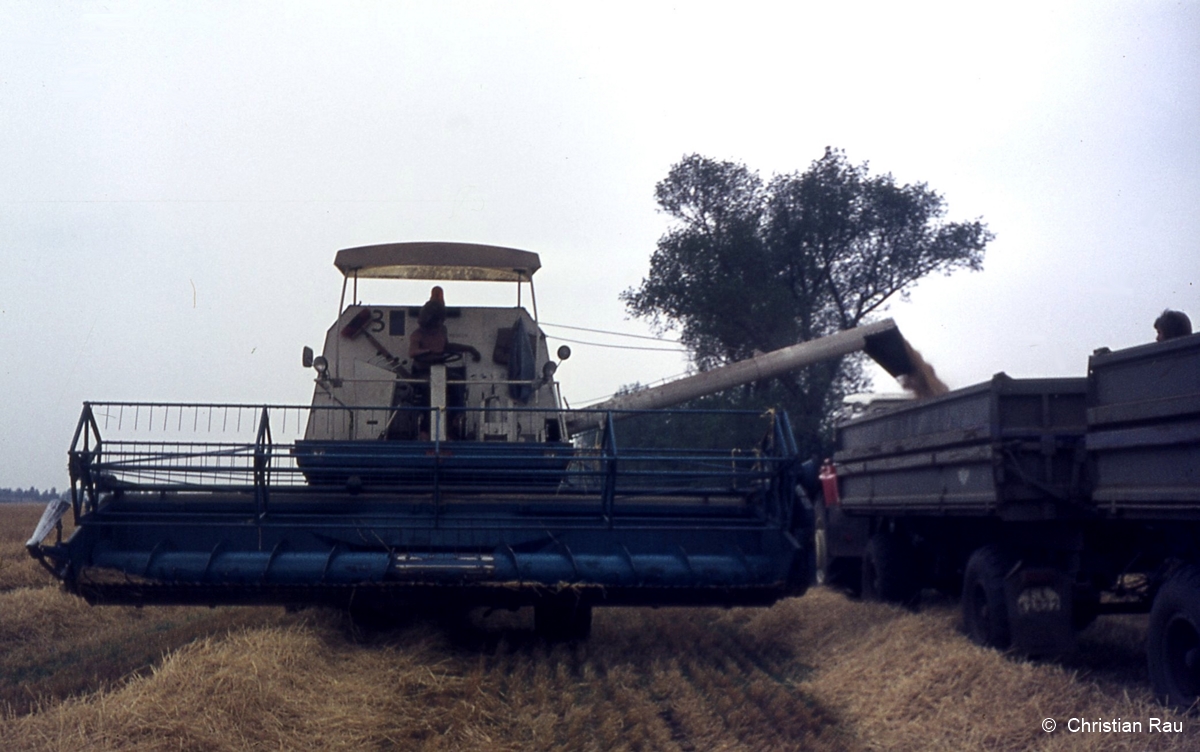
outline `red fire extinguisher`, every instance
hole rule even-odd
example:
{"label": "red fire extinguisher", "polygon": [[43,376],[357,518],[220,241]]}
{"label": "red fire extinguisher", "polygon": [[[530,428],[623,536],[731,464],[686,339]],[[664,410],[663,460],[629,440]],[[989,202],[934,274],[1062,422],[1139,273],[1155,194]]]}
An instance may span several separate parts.
{"label": "red fire extinguisher", "polygon": [[838,485],[838,481],[835,467],[831,459],[826,459],[822,466],[818,477],[822,485],[825,507],[836,505],[840,504]]}

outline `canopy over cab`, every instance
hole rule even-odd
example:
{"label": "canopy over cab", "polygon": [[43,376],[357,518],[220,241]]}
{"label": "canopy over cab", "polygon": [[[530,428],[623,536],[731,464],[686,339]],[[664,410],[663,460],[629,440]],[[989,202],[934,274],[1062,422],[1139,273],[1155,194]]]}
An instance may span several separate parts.
{"label": "canopy over cab", "polygon": [[351,301],[358,301],[357,283],[360,278],[454,281],[483,281],[516,282],[518,307],[521,299],[521,283],[528,282],[536,321],[537,309],[532,276],[541,267],[538,253],[492,245],[449,242],[405,242],[355,247],[337,251],[334,264],[344,276],[339,313],[345,309],[346,284],[353,283]]}
{"label": "canopy over cab", "polygon": [[341,250],[336,254],[335,265],[347,278],[370,278],[487,281],[529,281],[541,264],[537,253],[504,247],[478,244],[446,242],[410,242],[364,246]]}

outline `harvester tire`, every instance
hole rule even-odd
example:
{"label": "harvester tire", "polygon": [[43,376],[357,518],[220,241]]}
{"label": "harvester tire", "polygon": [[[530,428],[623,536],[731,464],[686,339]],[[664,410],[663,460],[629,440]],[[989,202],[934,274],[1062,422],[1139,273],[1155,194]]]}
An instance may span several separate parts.
{"label": "harvester tire", "polygon": [[968,637],[977,644],[1005,650],[1011,643],[1011,632],[1008,617],[1004,580],[1012,564],[1012,557],[1003,549],[997,546],[989,545],[978,549],[969,557],[964,573],[961,600],[963,628]]}
{"label": "harvester tire", "polygon": [[1200,699],[1200,567],[1192,565],[1182,568],[1161,587],[1154,600],[1150,615],[1147,636],[1147,653],[1149,673],[1155,694],[1168,704],[1181,709],[1194,708]]}
{"label": "harvester tire", "polygon": [[380,632],[395,629],[404,622],[404,618],[395,611],[388,609],[377,603],[367,603],[365,604],[355,604],[348,607],[346,612],[355,630],[366,633]]}
{"label": "harvester tire", "polygon": [[915,557],[911,546],[902,535],[895,533],[877,532],[869,539],[863,555],[861,569],[861,592],[864,600],[886,602],[912,607],[916,605],[920,592],[915,570]]}
{"label": "harvester tire", "polygon": [[534,606],[534,623],[536,633],[548,642],[563,642],[585,640],[590,636],[592,621],[592,606],[571,600],[556,600],[543,601]]}
{"label": "harvester tire", "polygon": [[1098,618],[1100,609],[1100,599],[1099,594],[1093,587],[1082,590],[1077,589],[1073,594],[1072,628],[1077,631],[1082,631],[1092,624]]}

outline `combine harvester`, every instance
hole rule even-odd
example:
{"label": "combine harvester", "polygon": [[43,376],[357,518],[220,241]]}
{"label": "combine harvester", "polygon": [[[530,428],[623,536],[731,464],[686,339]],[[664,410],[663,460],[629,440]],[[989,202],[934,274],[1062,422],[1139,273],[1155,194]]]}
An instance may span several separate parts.
{"label": "combine harvester", "polygon": [[[49,507],[27,547],[69,590],[96,604],[327,604],[368,613],[392,613],[406,608],[534,607],[536,629],[550,639],[586,637],[594,605],[764,605],[805,591],[812,574],[812,515],[786,414],[728,413],[748,442],[694,430],[709,446],[660,446],[665,406],[864,349],[899,374],[908,366],[903,341],[891,320],[801,344],[613,400],[589,410],[564,410],[555,374],[568,349],[551,358],[538,322],[532,279],[541,262],[534,253],[499,247],[448,243],[409,243],[343,249],[334,260],[344,279],[338,318],[328,331],[320,357],[305,347],[304,362],[317,373],[309,406],[86,402],[70,450],[71,502]],[[447,307],[438,287],[426,305],[361,305],[357,282],[367,278],[515,282],[516,307]],[[674,411],[669,418],[678,433],[712,420],[712,412]],[[76,529],[64,541],[61,518],[72,510]],[[527,284],[533,316],[520,305]]]}

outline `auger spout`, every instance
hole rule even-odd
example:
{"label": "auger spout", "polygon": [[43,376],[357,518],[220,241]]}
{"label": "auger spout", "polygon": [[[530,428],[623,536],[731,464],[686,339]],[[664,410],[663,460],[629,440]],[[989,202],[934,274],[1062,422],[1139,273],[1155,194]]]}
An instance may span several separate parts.
{"label": "auger spout", "polygon": [[[863,350],[895,377],[912,372],[913,364],[906,348],[904,339],[894,321],[889,319],[841,331],[828,336],[800,343],[706,371],[658,386],[614,397],[589,408],[597,411],[618,410],[646,410],[668,407],[740,385],[773,377],[819,362]],[[592,427],[585,414],[568,421],[568,428],[572,433]]]}

